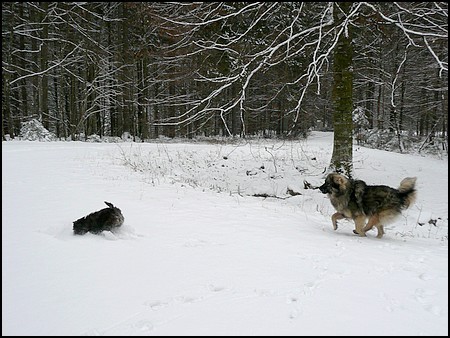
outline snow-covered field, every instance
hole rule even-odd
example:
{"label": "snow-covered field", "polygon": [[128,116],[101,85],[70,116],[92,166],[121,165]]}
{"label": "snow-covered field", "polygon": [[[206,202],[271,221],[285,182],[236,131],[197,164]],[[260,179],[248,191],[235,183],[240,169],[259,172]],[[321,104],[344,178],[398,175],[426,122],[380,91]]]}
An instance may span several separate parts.
{"label": "snow-covered field", "polygon": [[[353,224],[344,220],[337,231],[332,230],[330,217],[333,211],[329,200],[317,190],[304,189],[304,180],[315,186],[323,184],[324,170],[331,158],[332,133],[314,133],[306,140],[285,142],[264,140],[230,144],[214,143],[103,143],[2,141],[2,335],[441,335],[448,336],[448,159],[394,153],[354,146],[355,176],[371,184],[383,184],[397,187],[404,177],[417,176],[418,200],[397,222],[386,227],[386,236],[376,239],[376,229],[363,238],[352,234]],[[107,206],[102,201],[110,201],[121,209],[125,217],[125,225],[116,234],[73,236],[72,221]]]}

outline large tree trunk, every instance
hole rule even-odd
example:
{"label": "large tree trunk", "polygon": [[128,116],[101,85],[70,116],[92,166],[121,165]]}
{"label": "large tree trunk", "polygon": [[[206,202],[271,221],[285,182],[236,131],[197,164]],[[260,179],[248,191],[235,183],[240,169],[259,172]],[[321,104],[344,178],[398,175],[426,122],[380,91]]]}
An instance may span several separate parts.
{"label": "large tree trunk", "polygon": [[[344,173],[351,178],[353,169],[352,160],[352,145],[353,141],[352,136],[353,132],[352,113],[353,74],[352,65],[352,57],[353,53],[352,46],[352,40],[350,25],[340,34],[336,48],[334,52],[334,78],[333,89],[334,111],[334,138],[333,153],[331,161],[332,170]],[[333,14],[336,25],[340,25],[345,19],[345,14],[349,14],[352,2],[343,2],[341,3],[334,3],[334,9]]]}

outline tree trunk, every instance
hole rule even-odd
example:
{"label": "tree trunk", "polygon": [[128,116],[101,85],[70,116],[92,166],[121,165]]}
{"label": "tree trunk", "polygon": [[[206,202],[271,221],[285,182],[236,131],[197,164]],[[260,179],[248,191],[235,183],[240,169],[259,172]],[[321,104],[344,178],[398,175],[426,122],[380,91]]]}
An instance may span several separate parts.
{"label": "tree trunk", "polygon": [[[352,161],[352,145],[353,141],[352,136],[353,131],[352,114],[353,73],[352,66],[352,40],[350,26],[348,26],[339,37],[337,45],[334,51],[334,78],[333,89],[334,111],[334,136],[333,153],[331,161],[332,170],[343,173],[351,177],[353,168]],[[349,14],[352,2],[343,2],[341,3],[334,3],[334,9],[333,14],[336,25],[340,25],[345,18],[344,13]]]}
{"label": "tree trunk", "polygon": [[40,57],[40,68],[41,72],[45,72],[42,75],[40,85],[40,111],[39,113],[42,118],[42,122],[44,127],[48,130],[50,129],[49,122],[48,92],[48,76],[46,71],[48,66],[48,57],[49,59],[48,50],[48,16],[47,18],[48,10],[48,2],[42,2],[41,5],[43,13],[41,13],[42,23],[43,24],[41,37],[42,41]]}

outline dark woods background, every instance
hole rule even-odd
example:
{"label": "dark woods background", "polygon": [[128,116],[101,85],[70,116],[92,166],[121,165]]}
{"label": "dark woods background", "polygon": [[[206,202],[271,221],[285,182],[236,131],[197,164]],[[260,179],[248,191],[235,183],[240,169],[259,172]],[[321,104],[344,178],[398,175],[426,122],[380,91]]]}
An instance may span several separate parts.
{"label": "dark woods background", "polygon": [[105,2],[74,3],[64,2],[2,2],[2,136],[13,138],[19,135],[22,124],[35,118],[60,139],[84,139],[90,135],[107,136],[121,136],[126,133],[139,140],[161,137],[228,136],[295,137],[305,135],[309,129],[329,130],[333,129],[333,55],[339,35],[346,36],[351,32],[353,87],[351,92],[353,107],[353,128],[358,135],[367,130],[385,130],[394,134],[447,138],[448,96],[448,3],[415,2],[387,3],[350,3],[349,11],[339,23],[332,19],[338,3],[244,2],[211,3]]}

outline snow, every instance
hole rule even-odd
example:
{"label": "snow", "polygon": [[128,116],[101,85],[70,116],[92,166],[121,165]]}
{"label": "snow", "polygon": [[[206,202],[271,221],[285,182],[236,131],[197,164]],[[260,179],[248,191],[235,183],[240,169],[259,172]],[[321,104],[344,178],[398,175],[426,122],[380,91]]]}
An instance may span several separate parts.
{"label": "snow", "polygon": [[[317,190],[304,189],[304,179],[315,187],[323,183],[323,172],[331,157],[333,134],[315,132],[307,140],[285,141],[262,140],[229,144],[206,142],[102,143],[17,141],[2,142],[2,335],[376,335],[448,335],[448,159],[395,153],[354,146],[355,176],[371,184],[383,184],[397,187],[404,177],[417,176],[418,201],[395,223],[387,227],[385,236],[378,240],[374,229],[365,239],[354,235],[352,222],[342,220],[337,231],[332,230],[331,218],[333,210],[328,198]],[[72,221],[105,207],[104,200],[122,209],[126,221],[119,232],[74,236],[72,230]],[[287,193],[288,188],[302,195],[292,196]],[[265,193],[269,198],[254,197]]]}

